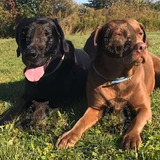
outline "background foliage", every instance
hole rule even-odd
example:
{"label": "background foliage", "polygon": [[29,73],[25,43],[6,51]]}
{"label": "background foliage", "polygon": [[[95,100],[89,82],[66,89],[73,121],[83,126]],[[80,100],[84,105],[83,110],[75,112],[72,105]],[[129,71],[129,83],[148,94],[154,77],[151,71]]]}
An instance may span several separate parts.
{"label": "background foliage", "polygon": [[107,21],[111,19],[122,18],[134,18],[143,23],[148,31],[155,31],[160,30],[160,1],[140,0],[91,0],[87,3],[82,5],[77,4],[72,0],[2,0],[0,3],[0,37],[10,37],[14,36],[14,31],[16,26],[20,20],[26,17],[43,16],[51,17],[53,18],[57,17],[59,20],[61,25],[65,32],[69,34],[74,33],[72,34],[79,32],[85,34],[90,31],[92,31],[98,26],[103,24]]}

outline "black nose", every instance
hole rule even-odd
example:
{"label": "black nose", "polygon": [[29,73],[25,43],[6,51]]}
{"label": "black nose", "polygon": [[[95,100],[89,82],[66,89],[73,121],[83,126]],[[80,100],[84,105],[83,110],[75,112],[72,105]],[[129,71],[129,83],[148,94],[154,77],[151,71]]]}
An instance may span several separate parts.
{"label": "black nose", "polygon": [[137,50],[138,52],[142,52],[146,50],[147,46],[145,43],[138,43],[137,46]]}
{"label": "black nose", "polygon": [[25,57],[28,59],[33,59],[37,58],[38,54],[39,53],[35,50],[37,49],[31,48],[27,48],[25,51]]}

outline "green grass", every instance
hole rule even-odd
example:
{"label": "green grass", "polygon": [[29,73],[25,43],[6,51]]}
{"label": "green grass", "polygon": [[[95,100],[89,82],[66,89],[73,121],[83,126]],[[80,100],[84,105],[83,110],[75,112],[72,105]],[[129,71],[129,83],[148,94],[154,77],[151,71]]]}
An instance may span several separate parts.
{"label": "green grass", "polygon": [[[134,150],[124,151],[120,150],[120,143],[122,139],[121,133],[113,130],[115,126],[112,122],[114,118],[111,116],[106,116],[92,128],[87,131],[74,147],[66,150],[56,150],[55,144],[58,137],[63,133],[71,128],[83,113],[85,109],[85,105],[83,101],[68,108],[70,109],[57,111],[51,114],[48,123],[48,127],[43,134],[40,130],[35,128],[29,129],[16,128],[11,124],[0,127],[0,160],[54,160],[52,159],[61,160],[128,160],[132,160],[136,159],[141,160],[159,160],[160,158],[160,90],[158,89],[152,93],[152,102],[153,118],[152,122],[145,126],[142,136],[143,143],[139,152]],[[20,58],[16,58],[16,50],[17,46],[14,39],[2,39],[0,42],[0,113],[12,106],[21,95],[23,88],[23,70],[24,66]],[[148,38],[150,42],[150,51],[160,56],[160,32],[148,33]],[[75,35],[77,36],[65,36],[73,42],[76,47],[82,48],[88,36],[89,35],[83,36]]]}

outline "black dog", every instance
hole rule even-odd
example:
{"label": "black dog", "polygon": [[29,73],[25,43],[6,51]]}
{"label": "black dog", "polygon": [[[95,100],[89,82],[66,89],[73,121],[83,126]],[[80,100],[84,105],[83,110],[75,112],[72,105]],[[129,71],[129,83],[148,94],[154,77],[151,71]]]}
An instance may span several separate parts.
{"label": "black dog", "polygon": [[65,40],[63,31],[57,21],[57,19],[45,18],[26,18],[18,25],[16,35],[16,40],[18,45],[17,54],[18,58],[22,52],[22,60],[26,67],[24,71],[25,79],[25,86],[24,93],[20,99],[14,107],[12,107],[1,115],[0,120],[0,125],[4,124],[4,122],[9,121],[18,116],[25,111],[30,105],[32,100],[43,101],[50,100],[50,106],[55,107],[55,104],[67,104],[73,102],[78,99],[83,97],[85,94],[85,85],[87,77],[87,71],[90,65],[90,61],[88,55],[82,50],[73,49],[75,48],[70,41]]}

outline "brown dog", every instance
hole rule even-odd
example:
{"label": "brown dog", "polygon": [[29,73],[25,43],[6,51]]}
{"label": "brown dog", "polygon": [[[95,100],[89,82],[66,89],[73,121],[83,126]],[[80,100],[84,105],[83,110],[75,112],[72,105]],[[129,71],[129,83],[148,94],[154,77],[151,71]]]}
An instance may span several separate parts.
{"label": "brown dog", "polygon": [[91,66],[89,72],[87,86],[87,90],[88,108],[84,115],[75,125],[71,130],[65,133],[58,139],[57,144],[57,148],[67,148],[75,145],[78,139],[82,136],[83,132],[92,126],[102,117],[104,109],[106,109],[109,105],[113,105],[115,110],[119,110],[125,104],[131,108],[137,114],[131,122],[126,134],[124,135],[123,140],[124,147],[127,149],[132,148],[138,148],[139,144],[141,144],[141,139],[140,134],[145,124],[151,119],[152,115],[150,103],[150,95],[154,88],[155,84],[155,77],[157,82],[160,82],[160,59],[147,51],[146,36],[145,32],[141,24],[139,24],[136,20],[128,19],[123,20],[114,20],[110,21],[96,31],[92,33],[90,37],[87,41],[84,50],[90,55],[96,55],[90,59],[94,59]]}

